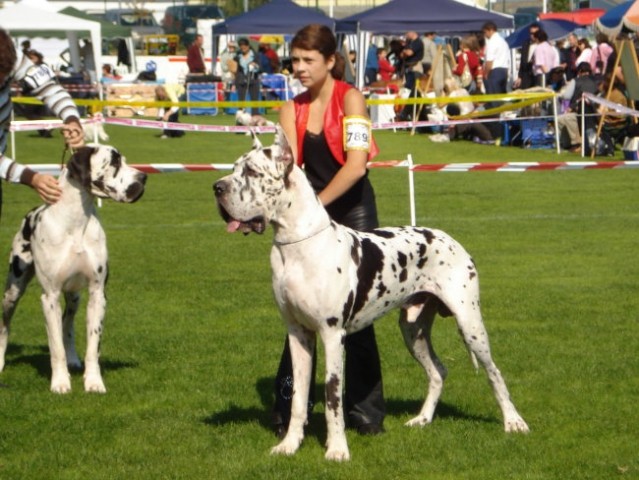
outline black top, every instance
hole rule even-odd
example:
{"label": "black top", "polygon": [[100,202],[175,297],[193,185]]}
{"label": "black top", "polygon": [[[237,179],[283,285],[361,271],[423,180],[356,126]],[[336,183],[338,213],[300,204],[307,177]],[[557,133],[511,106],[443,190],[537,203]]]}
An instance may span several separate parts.
{"label": "black top", "polygon": [[[305,172],[314,190],[318,193],[324,189],[337,173],[342,166],[332,155],[323,132],[316,134],[306,131],[303,142]],[[367,174],[363,177],[344,194],[326,207],[330,217],[340,223],[346,223],[342,220],[354,209],[359,206],[374,207],[375,203],[374,191]]]}

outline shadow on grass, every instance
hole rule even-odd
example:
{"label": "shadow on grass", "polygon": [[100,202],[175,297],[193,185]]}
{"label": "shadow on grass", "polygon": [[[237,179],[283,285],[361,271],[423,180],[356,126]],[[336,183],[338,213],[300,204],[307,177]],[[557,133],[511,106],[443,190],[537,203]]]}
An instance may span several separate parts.
{"label": "shadow on grass", "polygon": [[[48,378],[51,376],[51,367],[49,351],[48,347],[40,345],[35,347],[29,346],[29,350],[37,349],[37,353],[27,354],[23,353],[27,350],[24,345],[16,344],[10,344],[7,348],[7,359],[6,364],[7,366],[24,364],[33,367],[41,377]],[[102,371],[113,371],[128,368],[134,368],[139,365],[134,362],[124,362],[115,360],[101,359],[100,364]],[[83,372],[83,368],[74,368],[69,368],[71,373],[76,373]]]}
{"label": "shadow on grass", "polygon": [[[434,422],[437,418],[444,419],[465,420],[474,422],[489,423],[500,423],[499,418],[473,414],[463,411],[453,405],[440,401],[437,405],[434,416]],[[420,400],[411,400],[392,398],[386,400],[387,416],[404,416],[402,415],[416,416],[420,412],[423,402]]]}
{"label": "shadow on grass", "polygon": [[[274,378],[262,377],[256,383],[256,389],[260,397],[262,408],[252,407],[246,408],[231,404],[226,410],[212,414],[202,421],[206,424],[212,426],[222,426],[231,424],[257,422],[266,430],[273,430],[272,412],[274,401]],[[463,411],[452,405],[439,401],[433,418],[459,420],[482,423],[500,423],[500,419],[490,416],[477,415]],[[386,398],[386,404],[387,416],[416,416],[419,412],[423,402],[417,399],[412,400],[393,398]],[[311,415],[306,430],[307,436],[319,438],[320,435],[325,435],[325,417],[323,411],[314,410]],[[316,405],[323,402],[323,385],[319,383],[316,387]]]}

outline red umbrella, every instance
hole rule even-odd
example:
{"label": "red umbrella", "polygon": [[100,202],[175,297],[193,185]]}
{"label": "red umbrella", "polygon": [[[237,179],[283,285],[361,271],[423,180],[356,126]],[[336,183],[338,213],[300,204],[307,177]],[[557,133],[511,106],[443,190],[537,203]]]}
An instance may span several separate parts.
{"label": "red umbrella", "polygon": [[552,12],[539,14],[539,18],[542,20],[553,19],[570,21],[583,26],[591,25],[594,21],[600,17],[606,12],[604,9],[590,8],[586,8],[568,12]]}

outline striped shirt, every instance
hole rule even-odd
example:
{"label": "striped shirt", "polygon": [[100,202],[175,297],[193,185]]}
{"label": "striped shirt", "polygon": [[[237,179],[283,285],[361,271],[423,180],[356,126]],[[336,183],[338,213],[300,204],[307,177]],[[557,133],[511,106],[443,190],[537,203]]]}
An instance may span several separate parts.
{"label": "striped shirt", "polygon": [[35,65],[28,57],[24,57],[6,78],[0,87],[0,177],[15,183],[19,182],[25,167],[4,156],[7,147],[9,128],[12,113],[11,86],[12,82],[18,82],[24,91],[37,97],[59,118],[64,121],[71,117],[79,118],[79,113],[69,93],[56,82],[54,72],[46,65]]}

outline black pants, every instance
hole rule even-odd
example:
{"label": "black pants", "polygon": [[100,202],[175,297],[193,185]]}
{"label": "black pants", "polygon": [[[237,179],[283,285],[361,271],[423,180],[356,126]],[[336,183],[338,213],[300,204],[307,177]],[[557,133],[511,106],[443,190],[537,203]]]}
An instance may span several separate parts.
{"label": "black pants", "polygon": [[[163,130],[163,135],[167,135],[166,136],[175,138],[184,136],[185,132],[182,130],[176,130],[167,129]],[[168,122],[173,123],[178,123],[179,121],[179,109],[178,111],[170,115],[168,119]]]}
{"label": "black pants", "polygon": [[[240,81],[236,83],[236,88],[238,96],[238,101],[245,101],[248,93],[251,101],[259,101],[260,85],[260,80],[257,76],[249,80],[245,81]],[[255,115],[259,114],[259,108],[252,108],[243,110],[250,112],[251,115]]]}
{"label": "black pants", "polygon": [[[345,342],[345,380],[344,410],[347,422],[350,426],[357,427],[368,424],[382,425],[385,415],[385,407],[379,355],[376,343],[374,329],[372,325],[360,331],[347,336]],[[288,425],[290,418],[293,383],[292,361],[287,337],[284,347],[275,383],[275,402],[273,414],[274,425]],[[335,220],[357,230],[370,230],[377,227],[377,216],[374,201],[371,205],[357,207],[341,218],[332,215]],[[309,395],[309,414],[315,402],[315,384],[316,356],[314,352],[312,374]]]}

